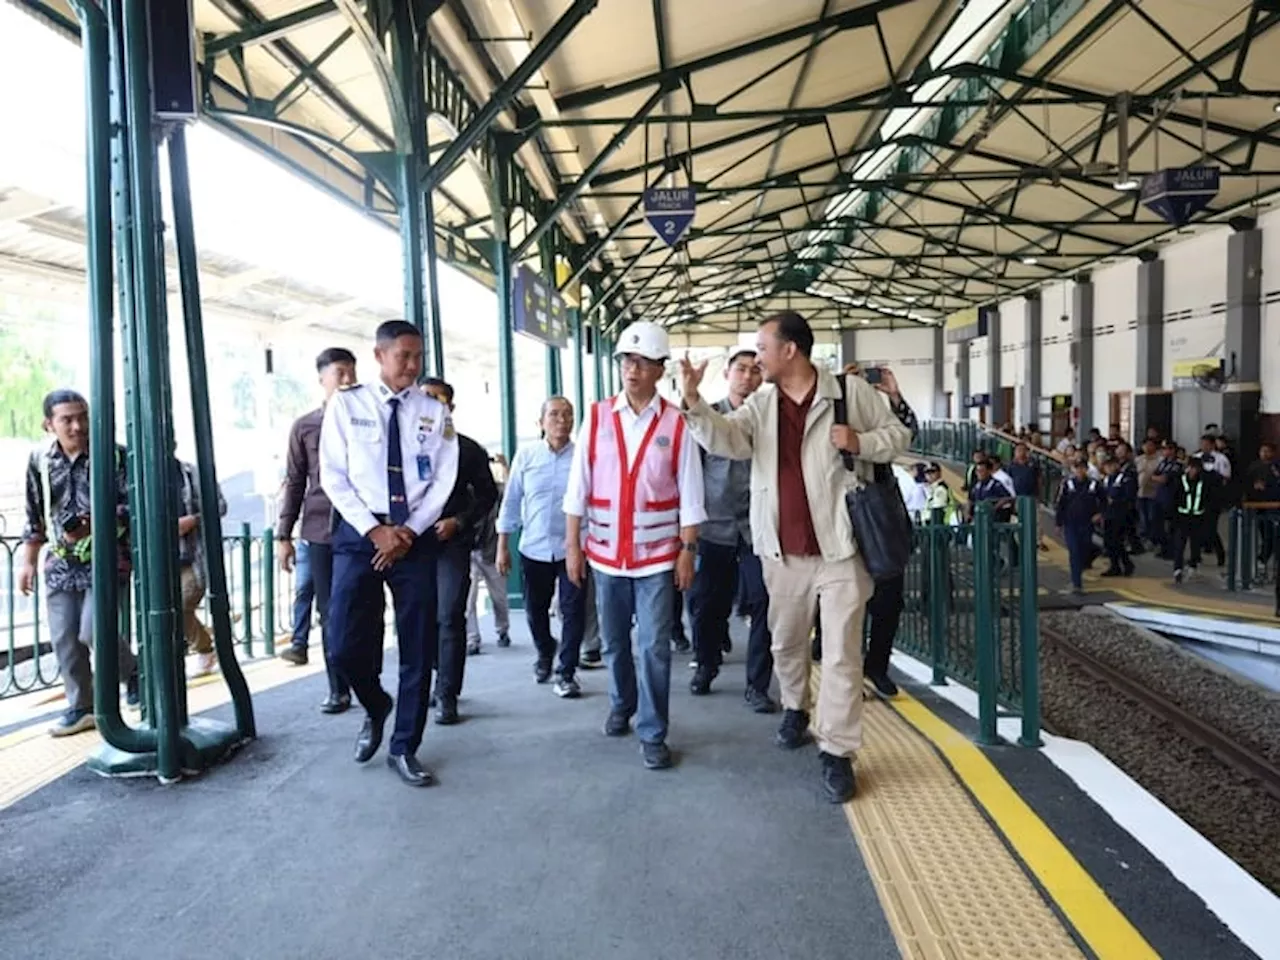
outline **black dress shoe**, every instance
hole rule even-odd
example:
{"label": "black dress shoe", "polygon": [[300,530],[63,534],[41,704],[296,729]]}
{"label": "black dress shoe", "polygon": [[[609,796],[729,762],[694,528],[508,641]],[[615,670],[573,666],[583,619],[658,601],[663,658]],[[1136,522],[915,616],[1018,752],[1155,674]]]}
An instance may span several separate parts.
{"label": "black dress shoe", "polygon": [[357,740],[355,755],[356,762],[361,763],[367,762],[377,751],[382,741],[386,721],[391,712],[393,701],[388,697],[383,710],[376,714],[371,712],[367,714]]}
{"label": "black dress shoe", "polygon": [[347,711],[351,705],[351,699],[349,694],[345,695],[338,695],[330,693],[320,705],[321,712],[327,714],[339,714]]}
{"label": "black dress shoe", "polygon": [[444,697],[440,699],[435,717],[437,725],[454,725],[460,723],[460,718],[458,710],[457,699],[453,697]]}
{"label": "black dress shoe", "polygon": [[867,673],[865,679],[873,688],[878,696],[884,699],[891,699],[897,696],[899,691],[896,685],[887,674],[875,674]]}
{"label": "black dress shoe", "polygon": [[695,671],[694,675],[690,682],[690,693],[697,696],[708,695],[711,691],[711,684],[717,673],[713,668],[704,667],[700,665]]}
{"label": "black dress shoe", "polygon": [[433,781],[433,774],[421,765],[413,755],[388,755],[386,764],[395,771],[406,784],[417,787],[429,786]]}
{"label": "black dress shoe", "polygon": [[553,670],[553,666],[550,660],[545,661],[539,660],[535,665],[535,681],[540,684],[546,683],[550,680]]}
{"label": "black dress shoe", "polygon": [[851,759],[847,757],[838,757],[824,752],[820,754],[822,767],[822,781],[825,794],[831,803],[842,804],[852,799],[856,793],[856,781]]}

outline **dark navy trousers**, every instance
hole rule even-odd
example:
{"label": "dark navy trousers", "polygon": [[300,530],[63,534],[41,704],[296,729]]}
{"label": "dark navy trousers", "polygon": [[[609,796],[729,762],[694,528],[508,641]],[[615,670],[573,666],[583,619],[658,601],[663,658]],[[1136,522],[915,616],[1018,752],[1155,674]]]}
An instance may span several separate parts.
{"label": "dark navy trousers", "polygon": [[421,743],[427,712],[428,694],[427,687],[438,641],[436,560],[441,546],[430,531],[417,539],[407,555],[384,572],[373,570],[374,544],[342,519],[332,536],[333,576],[327,627],[333,632],[337,663],[362,706],[372,714],[390,708],[391,699],[381,686],[378,675],[381,662],[381,631],[369,631],[369,610],[381,609],[384,584],[390,588],[394,604],[399,654],[399,682],[395,705],[395,722],[389,745],[391,755],[412,755]]}

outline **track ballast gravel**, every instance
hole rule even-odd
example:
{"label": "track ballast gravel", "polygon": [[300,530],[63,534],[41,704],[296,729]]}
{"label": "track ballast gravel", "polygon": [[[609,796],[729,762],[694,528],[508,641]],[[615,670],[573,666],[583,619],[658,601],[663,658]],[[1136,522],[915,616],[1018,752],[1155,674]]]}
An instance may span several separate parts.
{"label": "track ballast gravel", "polygon": [[[1056,734],[1089,742],[1273,892],[1280,892],[1280,801],[1208,751],[1103,682],[1092,678],[1045,638],[1041,651],[1042,704],[1045,727]],[[1043,626],[1200,718],[1238,742],[1280,764],[1280,697],[1181,650],[1176,644],[1131,625],[1106,611],[1048,612],[1040,617]]]}

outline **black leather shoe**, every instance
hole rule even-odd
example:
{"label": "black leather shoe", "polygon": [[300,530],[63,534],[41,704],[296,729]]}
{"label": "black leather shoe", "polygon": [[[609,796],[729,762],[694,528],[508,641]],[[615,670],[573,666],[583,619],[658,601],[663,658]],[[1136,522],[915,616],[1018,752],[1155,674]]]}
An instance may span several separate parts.
{"label": "black leather shoe", "polygon": [[825,794],[831,803],[842,804],[852,799],[856,793],[856,782],[852,762],[849,757],[838,757],[824,752],[820,754],[822,767],[822,781]]}
{"label": "black leather shoe", "polygon": [[715,669],[699,666],[695,671],[694,675],[690,682],[690,693],[697,696],[708,695],[711,691],[711,684],[716,675]]}
{"label": "black leather shoe", "polygon": [[550,679],[552,675],[552,662],[539,660],[535,665],[535,676],[536,682],[540,684],[547,683]]}
{"label": "black leather shoe", "polygon": [[355,760],[359,763],[365,763],[376,753],[382,742],[385,724],[387,719],[391,712],[393,701],[388,697],[384,709],[378,714],[368,713],[364,721],[356,743]]}
{"label": "black leather shoe", "polygon": [[748,686],[744,694],[744,704],[754,712],[760,714],[769,714],[776,713],[779,709],[777,703],[770,698],[768,694]]}
{"label": "black leather shoe", "polygon": [[351,707],[351,700],[350,695],[338,695],[330,693],[320,705],[321,712],[327,714],[340,714],[345,712]]}
{"label": "black leather shoe", "polygon": [[897,696],[899,691],[896,685],[887,674],[869,674],[865,674],[865,679],[873,688],[878,696],[884,699],[891,699]]}
{"label": "black leather shoe", "polygon": [[411,786],[422,787],[430,785],[433,781],[433,774],[421,765],[413,755],[388,755],[387,760],[387,765],[396,772],[405,783]]}
{"label": "black leather shoe", "polygon": [[776,736],[776,744],[785,749],[795,749],[806,743],[809,718],[808,712],[798,710],[786,709]]}
{"label": "black leather shoe", "polygon": [[457,702],[456,698],[450,697],[444,697],[440,699],[435,717],[437,725],[454,725],[460,722]]}

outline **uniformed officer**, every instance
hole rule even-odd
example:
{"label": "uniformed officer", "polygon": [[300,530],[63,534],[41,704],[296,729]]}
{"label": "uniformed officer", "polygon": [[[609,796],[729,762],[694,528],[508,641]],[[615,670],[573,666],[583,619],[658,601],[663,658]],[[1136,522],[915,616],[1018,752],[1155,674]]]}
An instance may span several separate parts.
{"label": "uniformed officer", "polygon": [[1120,460],[1111,456],[1103,464],[1104,475],[1103,484],[1105,503],[1103,511],[1103,544],[1110,567],[1100,575],[1104,577],[1131,576],[1135,568],[1126,545],[1126,538],[1136,501],[1136,474],[1126,469]]}
{"label": "uniformed officer", "polygon": [[1210,499],[1213,491],[1210,482],[1206,480],[1202,461],[1196,456],[1187,461],[1184,472],[1177,482],[1178,499],[1174,513],[1173,546],[1174,563],[1173,578],[1175,583],[1182,583],[1184,576],[1184,564],[1188,561],[1186,548],[1190,547],[1189,565],[1193,575],[1198,569],[1203,548],[1209,545]]}
{"label": "uniformed officer", "polygon": [[1101,518],[1104,496],[1100,483],[1088,477],[1088,461],[1082,458],[1072,463],[1072,473],[1061,486],[1055,511],[1055,524],[1062,535],[1068,551],[1071,585],[1074,593],[1083,594],[1082,573],[1091,560],[1093,527]]}
{"label": "uniformed officer", "polygon": [[[381,374],[376,382],[339,391],[326,407],[320,441],[321,481],[336,511],[333,539],[333,581],[329,612],[338,662],[367,715],[356,744],[355,760],[368,761],[381,745],[385,723],[395,706],[395,720],[387,762],[408,785],[426,786],[433,777],[414,757],[424,730],[427,708],[427,680],[437,642],[436,558],[441,547],[434,528],[455,484],[458,467],[458,442],[447,406],[413,388],[422,368],[423,340],[415,326],[395,319],[378,327],[374,354]],[[373,603],[385,583],[392,589],[399,646],[399,693],[394,701],[380,686],[359,611]]]}

